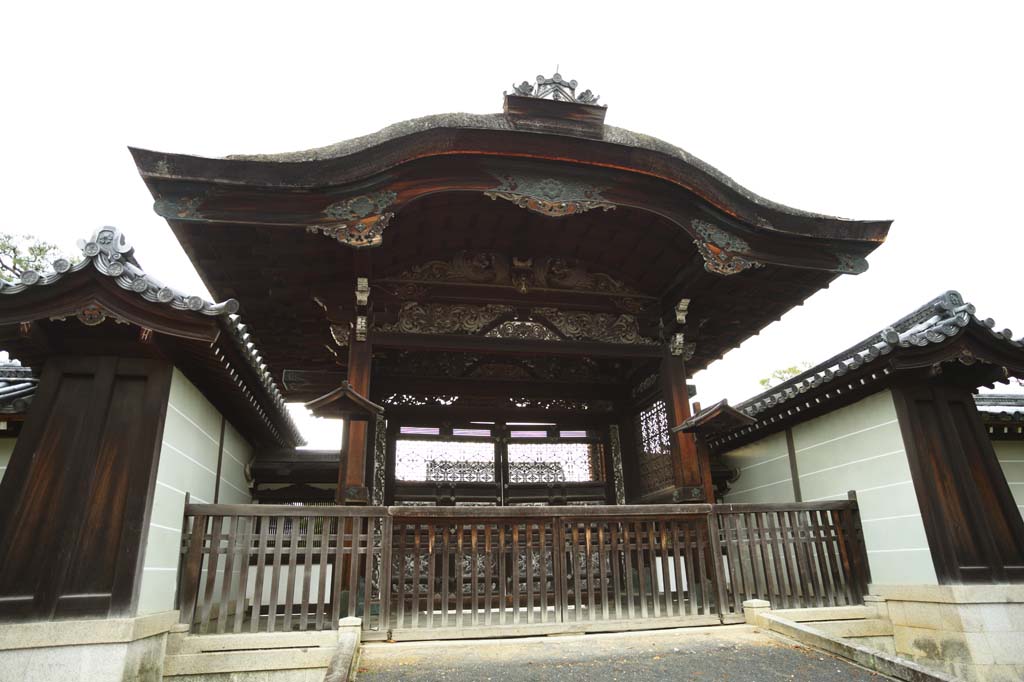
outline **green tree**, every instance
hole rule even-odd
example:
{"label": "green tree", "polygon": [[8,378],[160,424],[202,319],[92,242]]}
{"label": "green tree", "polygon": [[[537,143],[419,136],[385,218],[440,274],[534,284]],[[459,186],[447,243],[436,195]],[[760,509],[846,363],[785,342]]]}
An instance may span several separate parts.
{"label": "green tree", "polygon": [[53,261],[64,256],[55,244],[45,241],[34,235],[16,235],[8,233],[0,233],[0,279],[10,282],[17,282],[25,271],[30,270],[41,272],[47,271]]}
{"label": "green tree", "polygon": [[774,370],[769,377],[760,379],[759,382],[763,388],[771,388],[780,384],[802,373],[811,367],[810,363],[803,362],[798,365]]}

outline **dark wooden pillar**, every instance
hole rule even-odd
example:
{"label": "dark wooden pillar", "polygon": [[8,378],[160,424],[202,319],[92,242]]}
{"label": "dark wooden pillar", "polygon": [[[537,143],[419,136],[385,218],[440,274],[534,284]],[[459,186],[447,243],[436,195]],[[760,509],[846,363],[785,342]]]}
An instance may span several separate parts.
{"label": "dark wooden pillar", "polygon": [[[706,449],[699,450],[692,433],[670,432],[670,445],[672,453],[673,481],[675,489],[672,494],[672,502],[689,502],[714,501],[710,472],[709,456]],[[664,399],[666,405],[669,427],[678,426],[691,417],[684,357],[669,346],[666,350],[661,366],[661,375]]]}
{"label": "dark wooden pillar", "polygon": [[[365,419],[347,419],[345,427],[343,452],[347,455],[342,459],[343,465],[339,471],[337,501],[341,504],[366,504],[368,500],[368,491],[365,478],[366,474],[367,454],[370,443],[370,423]],[[354,390],[364,396],[369,394],[372,347],[369,338],[359,342],[354,335],[349,344],[348,367],[348,380]]]}
{"label": "dark wooden pillar", "polygon": [[[366,476],[368,451],[370,447],[371,426],[367,419],[351,419],[346,420],[344,437],[345,443],[342,451],[346,454],[340,461],[337,500],[339,504],[368,504],[369,498]],[[364,397],[370,394],[372,347],[370,335],[370,313],[368,303],[369,292],[368,281],[364,278],[356,278],[356,311],[353,328],[350,335],[348,350],[347,380],[355,392]]]}
{"label": "dark wooden pillar", "polygon": [[914,485],[937,577],[940,583],[1024,582],[1024,524],[970,392],[975,384],[959,385],[939,379],[909,382],[892,389]]}

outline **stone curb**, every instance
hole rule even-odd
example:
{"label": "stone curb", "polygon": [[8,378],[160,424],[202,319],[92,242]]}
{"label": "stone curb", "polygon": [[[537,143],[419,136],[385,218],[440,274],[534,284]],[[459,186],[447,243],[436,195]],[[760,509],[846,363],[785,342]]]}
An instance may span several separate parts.
{"label": "stone curb", "polygon": [[765,629],[785,636],[807,645],[851,661],[871,670],[908,682],[960,682],[960,678],[929,670],[913,662],[890,655],[880,651],[835,639],[811,627],[781,618],[771,613],[758,614],[757,624]]}

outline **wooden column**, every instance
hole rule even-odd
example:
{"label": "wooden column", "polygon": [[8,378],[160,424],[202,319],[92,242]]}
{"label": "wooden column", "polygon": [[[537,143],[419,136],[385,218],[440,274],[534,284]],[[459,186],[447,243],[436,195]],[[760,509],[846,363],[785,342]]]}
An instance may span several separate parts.
{"label": "wooden column", "polygon": [[[353,390],[365,399],[370,393],[372,349],[370,336],[371,314],[369,276],[371,265],[369,253],[361,249],[354,254],[353,263],[358,276],[354,280],[354,306],[348,348],[347,381]],[[372,427],[366,419],[349,418],[345,424],[343,455],[339,461],[339,475],[336,497],[338,504],[368,504],[367,469],[368,450],[372,447],[371,439]]]}
{"label": "wooden column", "polygon": [[[698,447],[691,433],[670,433],[674,484],[675,488],[671,501],[680,503],[714,501],[708,450]],[[685,363],[682,355],[674,354],[668,346],[662,359],[661,372],[663,392],[670,427],[680,425],[691,416],[686,379]]]}
{"label": "wooden column", "polygon": [[[343,452],[347,455],[340,460],[337,500],[339,504],[368,504],[367,483],[365,479],[367,458],[370,445],[370,423],[364,419],[347,419],[345,426]],[[348,380],[354,390],[364,396],[369,395],[372,351],[371,341],[368,336],[363,340],[359,340],[354,332],[349,343],[348,366]]]}

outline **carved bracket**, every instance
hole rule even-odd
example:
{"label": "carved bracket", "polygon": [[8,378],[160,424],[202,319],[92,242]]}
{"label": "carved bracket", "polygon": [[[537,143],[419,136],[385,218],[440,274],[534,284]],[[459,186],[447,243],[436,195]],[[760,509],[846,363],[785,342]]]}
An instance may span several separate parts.
{"label": "carved bracket", "polygon": [[333,238],[342,243],[355,248],[376,247],[383,242],[383,233],[395,213],[385,210],[393,204],[398,195],[392,191],[381,191],[370,194],[362,195],[333,203],[326,207],[323,212],[326,217],[335,221],[327,224],[307,226],[307,231],[311,233],[319,233]]}
{"label": "carved bracket", "polygon": [[500,198],[511,202],[518,206],[549,217],[559,217],[576,214],[595,209],[612,210],[616,205],[607,201],[601,196],[598,188],[573,180],[563,180],[552,178],[505,175],[498,187],[485,191],[484,195],[492,199]]}

